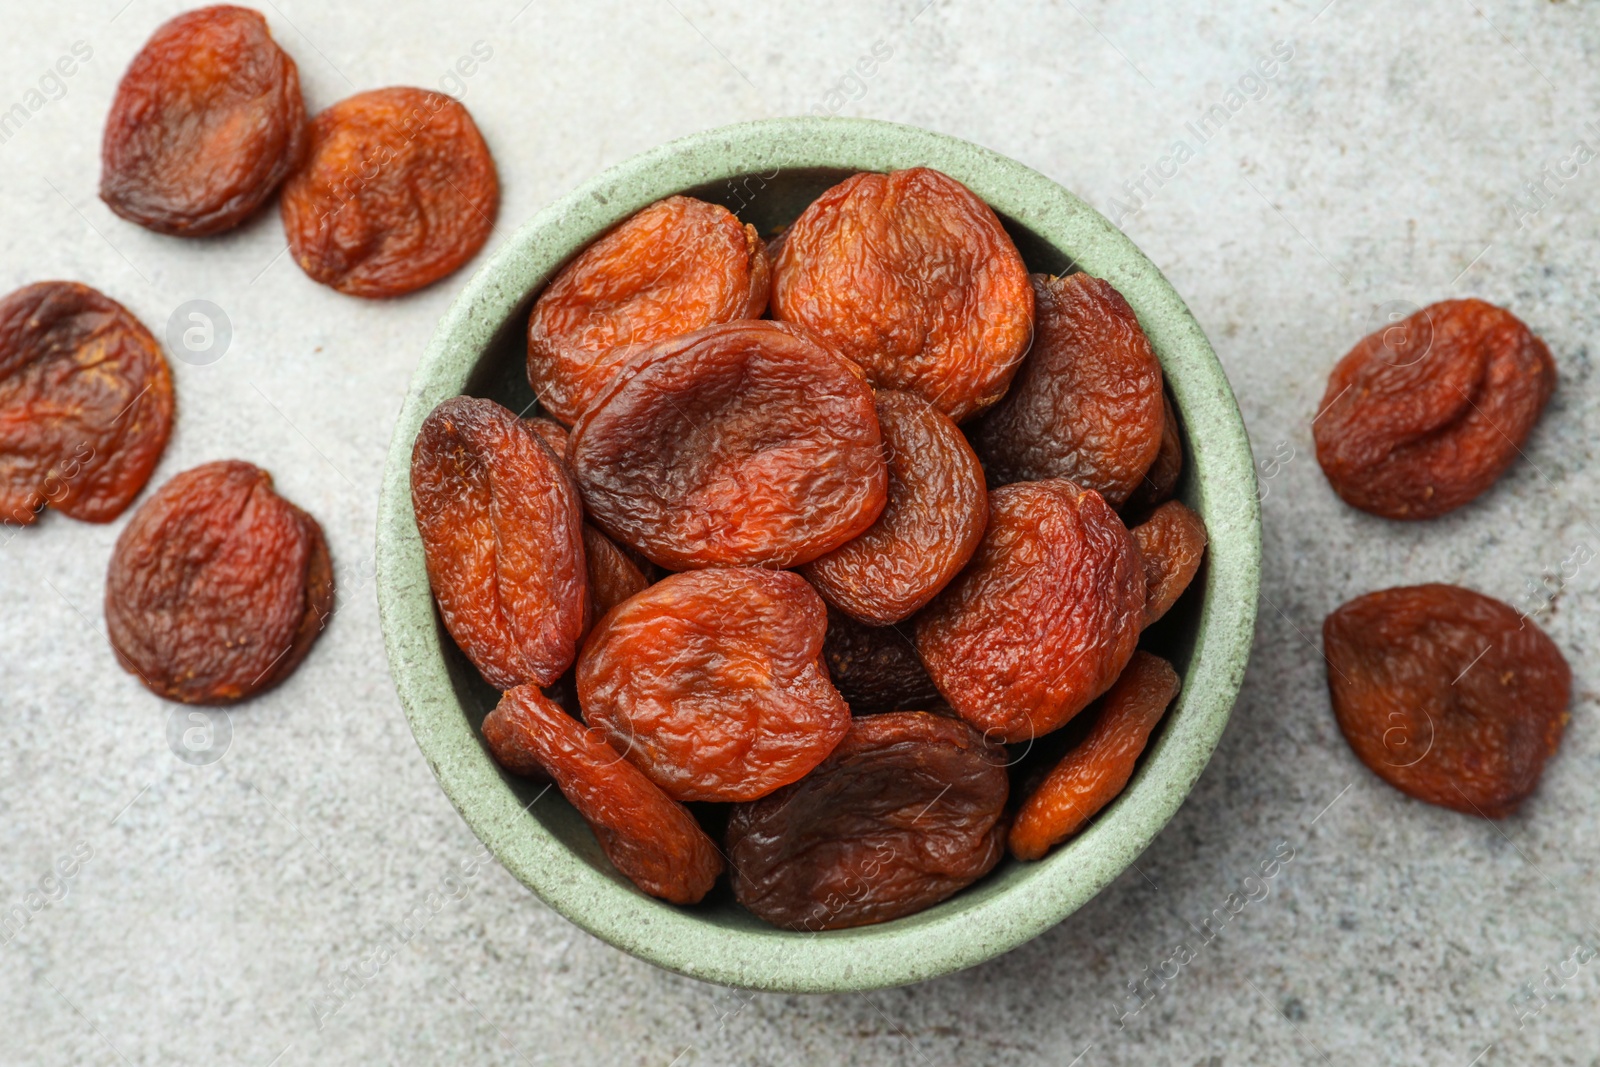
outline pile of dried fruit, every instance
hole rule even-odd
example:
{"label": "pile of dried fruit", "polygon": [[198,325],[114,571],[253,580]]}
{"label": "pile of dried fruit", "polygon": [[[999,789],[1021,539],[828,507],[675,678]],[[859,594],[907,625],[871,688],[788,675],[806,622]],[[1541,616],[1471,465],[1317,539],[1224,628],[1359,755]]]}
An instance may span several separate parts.
{"label": "pile of dried fruit", "polygon": [[[488,400],[456,397],[433,410],[414,443],[411,490],[430,580],[448,633],[503,699],[482,725],[491,752],[509,772],[549,777],[589,822],[612,863],[648,894],[695,904],[727,869],[737,901],[773,924],[806,931],[858,926],[912,914],[960,892],[1010,853],[1032,861],[1079,832],[1123,790],[1180,685],[1176,671],[1138,644],[1196,577],[1208,540],[1202,520],[1176,499],[1184,439],[1157,360],[1130,306],[1104,279],[1031,275],[993,210],[952,177],[917,168],[855,175],[825,192],[770,242],[723,207],[678,195],[645,208],[588,247],[538,294],[527,328],[527,375],[548,417],[522,418]],[[164,23],[125,72],[104,129],[101,197],[116,214],[163,234],[198,237],[238,227],[278,191],[289,251],[313,280],[362,298],[403,295],[453,273],[484,246],[499,206],[496,167],[469,113],[450,96],[406,87],[358,93],[307,121],[296,68],[255,10],[216,5]],[[1556,645],[1513,608],[1458,586],[1423,585],[1361,596],[1330,615],[1323,630],[1335,713],[1356,755],[1397,788],[1426,801],[1495,818],[1510,813],[1533,789],[1566,724],[1572,675]],[[106,621],[117,659],[159,695],[186,702],[232,703],[283,680],[306,655],[333,610],[332,566],[322,528],[249,463],[222,460],[176,475],[137,511],[117,542],[106,585]],[[1320,466],[1341,499],[1383,518],[1432,518],[1477,498],[1511,465],[1556,386],[1548,348],[1508,311],[1464,299],[1435,305],[1362,341],[1335,367],[1313,428]],[[83,284],[42,281],[0,299],[0,522],[29,525],[47,505],[86,522],[115,520],[144,488],[168,441],[175,409],[171,372],[156,340],[126,308]]]}
{"label": "pile of dried fruit", "polygon": [[[414,442],[411,493],[443,625],[503,700],[482,725],[489,748],[508,772],[549,777],[590,823],[612,863],[646,892],[676,903],[698,902],[726,868],[736,899],[761,918],[792,929],[823,930],[886,921],[933,906],[989,872],[1006,851],[1033,860],[1075,833],[1120,792],[1179,685],[1172,667],[1138,647],[1141,632],[1171,607],[1199,569],[1207,537],[1198,516],[1173,499],[1183,448],[1158,362],[1126,301],[1103,279],[1030,275],[995,213],[955,179],[924,168],[852,177],[823,194],[769,244],[723,207],[678,195],[647,207],[587,247],[538,294],[528,324],[528,377],[549,418],[522,418],[486,399],[456,397],[437,406]],[[1092,724],[1076,745],[1041,740],[1073,721]],[[1016,802],[1029,771],[1044,783]]]}

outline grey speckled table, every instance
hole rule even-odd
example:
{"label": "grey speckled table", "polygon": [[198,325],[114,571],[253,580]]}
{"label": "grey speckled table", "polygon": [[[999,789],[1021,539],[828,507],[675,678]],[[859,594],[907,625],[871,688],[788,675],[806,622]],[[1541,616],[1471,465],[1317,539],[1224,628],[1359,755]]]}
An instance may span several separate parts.
{"label": "grey speckled table", "polygon": [[[0,909],[23,908],[28,922],[0,947],[0,1064],[710,1064],[1590,1064],[1600,1062],[1600,746],[1593,665],[1600,563],[1600,517],[1593,340],[1600,328],[1600,6],[1590,0],[1251,3],[1066,2],[1011,6],[962,0],[766,5],[478,0],[263,4],[277,36],[298,59],[313,110],[359,89],[406,82],[463,93],[499,159],[505,192],[500,236],[583,177],[672,136],[733,121],[820,108],[911,122],[980,142],[1045,171],[1119,219],[1189,300],[1232,377],[1262,465],[1267,545],[1260,635],[1235,718],[1194,796],[1134,869],[1054,931],[992,963],[917,988],[835,997],[750,996],[672,976],[616,952],[564,922],[491,862],[447,883],[477,848],[415,749],[386,674],[371,581],[375,494],[392,420],[425,339],[462,277],[392,304],[367,304],[312,285],[286,256],[275,212],[222,239],[184,244],[119,222],[95,198],[101,124],[119,73],[174,0],[5,1],[0,48],[0,113],[20,103],[28,118],[0,129],[0,290],[50,276],[82,279],[118,297],[159,330],[183,301],[212,300],[233,323],[230,349],[211,365],[176,364],[180,422],[156,478],[220,456],[256,460],[326,525],[341,580],[339,615],[302,669],[281,689],[233,712],[226,757],[198,767],[173,757],[166,706],[116,667],[100,627],[103,570],[117,530],[51,517],[0,546]],[[1352,594],[1425,578],[1468,583],[1507,600],[1544,587],[1543,623],[1576,667],[1573,721],[1540,791],[1518,816],[1497,825],[1407,801],[1357,764],[1332,723],[1317,646],[1321,617]],[[1468,294],[1509,305],[1547,339],[1560,366],[1561,388],[1518,465],[1476,504],[1425,526],[1390,525],[1339,506],[1312,460],[1308,427],[1330,365],[1389,305]],[[1235,892],[1257,896],[1202,946],[1194,930]],[[1245,882],[1265,859],[1293,854],[1266,883]],[[489,59],[445,82],[474,47]],[[1129,982],[1144,982],[1144,1009],[1130,1015]],[[871,77],[851,72],[876,49]]]}

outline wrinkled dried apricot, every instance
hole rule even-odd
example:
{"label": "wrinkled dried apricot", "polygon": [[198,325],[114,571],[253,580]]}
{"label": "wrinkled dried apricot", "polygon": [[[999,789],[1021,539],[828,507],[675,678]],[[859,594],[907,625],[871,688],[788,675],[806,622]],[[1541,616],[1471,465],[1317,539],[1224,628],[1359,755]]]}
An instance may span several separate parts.
{"label": "wrinkled dried apricot", "polygon": [[1143,562],[1146,578],[1146,595],[1143,626],[1149,626],[1165,615],[1186,589],[1198,571],[1207,543],[1205,526],[1199,516],[1178,501],[1169,501],[1154,510],[1145,521],[1132,528],[1131,532]]}
{"label": "wrinkled dried apricot", "polygon": [[1380,590],[1347,602],[1327,617],[1322,628],[1330,694],[1338,724],[1358,758],[1377,775],[1410,797],[1463,812],[1498,818],[1511,814],[1536,787],[1546,760],[1557,750],[1568,715],[1572,672],[1556,645],[1533,623],[1506,604],[1456,585],[1429,584]]}
{"label": "wrinkled dried apricot", "polygon": [[821,194],[785,232],[774,267],[772,299],[773,317],[802,325],[863,367],[874,386],[915,392],[959,422],[992,405],[1004,393],[1029,344],[1033,315],[1033,294],[1022,259],[991,208],[959,182],[937,171],[921,167],[884,174],[859,173]]}
{"label": "wrinkled dried apricot", "polygon": [[907,627],[866,625],[830,607],[823,651],[828,671],[835,686],[855,714],[894,710],[927,708],[942,699],[916,652]]}
{"label": "wrinkled dried apricot", "polygon": [[257,11],[235,6],[213,6],[186,12],[163,24],[135,57],[118,86],[103,134],[100,197],[119,216],[158,232],[183,236],[207,236],[236,226],[260,207],[300,160],[306,144],[306,119],[296,63],[274,43],[265,20]]}
{"label": "wrinkled dried apricot", "polygon": [[156,339],[128,310],[99,292],[77,283],[53,281],[33,284],[0,299],[0,522],[27,525],[48,505],[83,521],[106,522],[119,516],[146,483],[168,441],[175,402],[169,368]]}
{"label": "wrinkled dried apricot", "polygon": [[1181,686],[1177,674],[1166,661],[1143,651],[1137,651],[1113,686],[1086,714],[1094,717],[1085,737],[1061,759],[1020,807],[1009,831],[1009,850],[1020,860],[1038,860],[1057,844],[1077,834],[1085,824],[1122,792],[1150,735]]}
{"label": "wrinkled dried apricot", "polygon": [[829,679],[820,659],[826,623],[826,606],[802,578],[790,572],[751,568],[714,568],[672,575],[612,611],[587,639],[577,667],[578,692],[585,720],[675,800],[725,801],[754,799],[799,779],[826,757],[849,727],[850,711]]}
{"label": "wrinkled dried apricot", "polygon": [[275,493],[270,474],[241,461],[217,461],[175,475],[136,511],[117,541],[106,578],[105,613],[109,637],[119,662],[160,696],[187,703],[232,704],[281,682],[302,662],[333,609],[333,573],[326,542],[317,520]]}
{"label": "wrinkled dried apricot", "polygon": [[429,578],[446,630],[487,681],[502,690],[529,683],[553,684],[574,660],[578,643],[589,624],[590,598],[583,545],[581,501],[561,465],[527,422],[490,400],[457,396],[439,404],[425,420],[414,443],[411,473],[412,498]]}
{"label": "wrinkled dried apricot", "polygon": [[765,248],[754,227],[742,223],[724,207],[684,196],[673,196],[644,209],[589,246],[546,287],[536,301],[529,320],[527,362],[529,380],[545,409],[563,422],[573,424],[603,393],[620,367],[637,348],[722,322],[760,318],[767,305],[771,271]]}
{"label": "wrinkled dried apricot", "polygon": [[857,536],[876,520],[886,501],[886,474],[872,392],[851,363],[791,327],[764,321],[741,321],[709,327],[646,349],[630,361],[624,375],[575,426],[568,455],[591,516],[604,531],[657,564],[674,570],[723,565],[791,566],[806,563]]}
{"label": "wrinkled dried apricot", "polygon": [[[598,621],[610,608],[646,588],[652,581],[647,562],[630,554],[589,523],[585,522],[582,529],[591,602],[591,623]],[[567,429],[552,419],[537,417],[523,420],[548,447],[571,479],[571,470],[565,459],[569,438]]]}
{"label": "wrinkled dried apricot", "polygon": [[1333,369],[1320,412],[1313,424],[1318,462],[1338,495],[1354,507],[1391,519],[1426,519],[1457,508],[1483,493],[1512,463],[1556,386],[1556,368],[1547,346],[1511,313],[1478,299],[1439,302],[1363,339]]}
{"label": "wrinkled dried apricot", "polygon": [[465,106],[445,94],[398,86],[360,93],[323,110],[312,122],[307,160],[287,181],[281,200],[281,212],[290,253],[311,279],[353,296],[380,298],[401,295],[429,285],[459,269],[481,249],[491,233],[499,203],[498,179],[490,152]]}
{"label": "wrinkled dried apricot", "polygon": [[551,419],[539,417],[525,419],[529,426],[549,448],[554,455],[565,463],[568,444],[570,438],[567,429],[559,423]]}
{"label": "wrinkled dried apricot", "polygon": [[964,567],[976,549],[987,519],[987,497],[983,472],[970,445],[949,417],[914,394],[888,390],[877,393],[876,409],[887,460],[887,502],[877,521],[854,539],[805,566],[802,572],[829,602],[869,625],[886,625],[902,621],[920,609]]}
{"label": "wrinkled dried apricot", "polygon": [[1099,494],[1060,479],[1005,486],[990,493],[988,527],[971,565],[917,617],[916,647],[940,691],[957,712],[993,740],[1008,743],[1031,740],[1063,725],[1112,684],[1132,655],[1144,621],[1145,572],[1131,535]]}
{"label": "wrinkled dried apricot", "polygon": [[1164,415],[1163,380],[1159,363],[1128,302],[1107,282],[1081,272],[1063,277],[1034,275],[1035,329],[1033,344],[1006,396],[978,425],[972,438],[992,486],[1062,477],[1100,493],[1113,507],[1119,507],[1141,483],[1160,450]]}
{"label": "wrinkled dried apricot", "polygon": [[1165,502],[1173,496],[1183,469],[1183,447],[1180,424],[1170,398],[1163,396],[1163,417],[1160,444],[1155,458],[1138,486],[1129,496],[1122,508],[1124,514],[1144,512]]}
{"label": "wrinkled dried apricot", "polygon": [[647,588],[651,584],[649,578],[631,557],[591,524],[583,523],[582,531],[591,604],[591,621],[596,622],[612,608]]}
{"label": "wrinkled dried apricot", "polygon": [[722,856],[686,808],[670,799],[596,733],[574,719],[532,685],[509,689],[483,723],[483,735],[493,756],[505,768],[515,774],[547,774],[588,823],[611,863],[645,893],[678,904],[696,904],[711,888],[723,867]]}
{"label": "wrinkled dried apricot", "polygon": [[829,758],[799,782],[757,801],[733,808],[726,838],[736,900],[760,918],[785,928],[815,931],[848,928],[891,920],[921,911],[945,899],[989,872],[1002,856],[1005,828],[1003,812],[1009,790],[1004,749],[986,743],[970,726],[958,720],[914,711],[859,717]]}

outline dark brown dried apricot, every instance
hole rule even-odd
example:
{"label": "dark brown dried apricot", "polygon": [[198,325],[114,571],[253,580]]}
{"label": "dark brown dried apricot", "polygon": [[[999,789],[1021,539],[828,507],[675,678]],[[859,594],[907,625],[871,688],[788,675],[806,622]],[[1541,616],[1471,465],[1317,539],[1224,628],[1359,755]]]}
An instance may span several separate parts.
{"label": "dark brown dried apricot", "polygon": [[547,774],[590,826],[603,851],[617,869],[645,893],[678,904],[696,904],[710,890],[723,867],[722,856],[686,808],[670,799],[594,731],[586,728],[529,684],[508,690],[483,724],[484,739],[496,760],[513,774]]}
{"label": "dark brown dried apricot", "polygon": [[992,210],[961,183],[937,171],[921,167],[884,174],[860,173],[831,188],[811,204],[785,233],[774,268],[772,300],[773,317],[804,326],[860,365],[876,387],[913,391],[959,422],[994,404],[1004,393],[1029,345],[1033,316],[1033,295],[1021,257]]}
{"label": "dark brown dried apricot", "polygon": [[119,662],[160,696],[186,703],[229,704],[279,684],[302,662],[333,609],[333,573],[326,542],[317,520],[275,493],[270,474],[239,460],[207,463],[173,477],[136,511],[117,541],[108,570],[104,607],[108,633]]}
{"label": "dark brown dried apricot", "polygon": [[567,669],[589,624],[590,599],[583,543],[581,502],[564,469],[530,425],[493,401],[457,396],[440,403],[425,420],[414,443],[411,474],[412,498],[430,582],[447,631],[488,682],[503,690],[528,682],[550,686]]}
{"label": "dark brown dried apricot", "polygon": [[638,348],[719,323],[760,317],[767,306],[771,266],[757,231],[724,207],[684,196],[674,196],[650,205],[589,246],[554,278],[537,299],[529,320],[527,362],[529,380],[545,409],[569,426],[588,410],[613,380],[618,369]]}
{"label": "dark brown dried apricot", "polygon": [[1460,586],[1429,584],[1381,590],[1352,600],[1329,615],[1322,626],[1330,692],[1337,722],[1358,758],[1377,775],[1410,797],[1455,810],[1495,818],[1507,817],[1535,789],[1547,759],[1557,750],[1568,716],[1572,672],[1557,646],[1533,623],[1506,604]]}
{"label": "dark brown dried apricot", "polygon": [[948,416],[914,394],[888,390],[877,393],[876,409],[887,461],[887,502],[877,521],[854,539],[805,566],[802,572],[830,603],[869,625],[887,625],[902,621],[920,609],[964,567],[976,549],[987,519],[987,497],[983,472],[969,443]]}
{"label": "dark brown dried apricot", "polygon": [[1163,395],[1163,417],[1160,444],[1155,458],[1138,486],[1129,496],[1122,508],[1124,514],[1145,512],[1171,499],[1175,491],[1183,469],[1183,447],[1180,422],[1169,397]]}
{"label": "dark brown dried apricot", "polygon": [[1008,393],[975,430],[972,443],[983,460],[990,486],[1062,477],[1101,494],[1112,507],[1119,507],[1141,483],[1160,450],[1164,415],[1163,379],[1160,365],[1130,306],[1110,283],[1081,272],[1062,277],[1032,275],[1035,304],[1034,342]]}
{"label": "dark brown dried apricot", "polygon": [[1003,814],[1009,788],[1004,749],[989,744],[962,721],[911,710],[857,718],[830,757],[799,782],[755,802],[734,807],[725,835],[736,900],[760,918],[789,929],[816,931],[862,926],[908,916],[942,901],[986,874],[1002,857],[1005,828]]}
{"label": "dark brown dried apricot", "polygon": [[1169,501],[1154,510],[1145,521],[1132,528],[1131,532],[1143,562],[1146,578],[1146,596],[1143,625],[1147,627],[1163,617],[1187,588],[1198,571],[1208,541],[1203,520],[1179,501]]}
{"label": "dark brown dried apricot", "polygon": [[233,228],[258,209],[298,163],[306,145],[306,118],[296,64],[273,40],[265,20],[257,11],[235,6],[212,6],[183,13],[163,24],[137,54],[119,84],[106,124],[102,147],[101,199],[119,216],[158,232],[182,236],[202,236]]}
{"label": "dark brown dried apricot", "polygon": [[826,606],[804,580],[792,572],[750,568],[712,568],[670,576],[610,612],[586,641],[577,668],[578,691],[585,719],[668,795],[680,801],[752,800],[799,779],[825,758],[850,726],[850,710],[830,682],[820,659],[826,623]]}
{"label": "dark brown dried apricot", "polygon": [[323,110],[312,122],[307,160],[286,182],[280,207],[291,256],[312,279],[349,295],[371,298],[397,296],[417,290],[451,274],[476,255],[490,236],[499,204],[499,184],[492,156],[466,108],[447,94],[399,86],[360,93]]}
{"label": "dark brown dried apricot", "polygon": [[29,285],[0,299],[0,522],[28,525],[46,505],[83,521],[106,522],[120,515],[146,484],[168,441],[175,402],[169,368],[156,339],[127,309],[97,291],[77,283],[52,281]]}
{"label": "dark brown dried apricot", "polygon": [[886,474],[872,392],[852,364],[804,334],[780,323],[740,321],[710,327],[648,348],[629,361],[625,372],[574,427],[569,456],[590,515],[606,533],[673,571],[721,564],[791,566],[808,562],[859,535],[876,520],[886,501]]}
{"label": "dark brown dried apricot", "polygon": [[855,714],[926,708],[943,700],[916,652],[908,627],[866,625],[830,607],[823,653],[833,683]]}
{"label": "dark brown dried apricot", "polygon": [[1153,730],[1180,687],[1179,677],[1168,662],[1143,651],[1137,651],[1113,686],[1085,714],[1094,718],[1086,734],[1044,778],[1039,786],[1025,799],[1012,823],[1009,834],[1009,850],[1020,860],[1038,860],[1057,844],[1075,835],[1101,810],[1122,792]]}
{"label": "dark brown dried apricot", "polygon": [[971,565],[917,617],[916,648],[944,697],[961,716],[992,740],[1007,743],[1030,741],[1062,726],[1113,683],[1131,657],[1144,621],[1145,572],[1131,535],[1099,494],[1059,479],[1005,486],[989,494],[989,524]]}
{"label": "dark brown dried apricot", "polygon": [[612,608],[647,588],[651,583],[649,578],[630,556],[602,533],[588,523],[583,523],[582,530],[591,605],[591,620],[596,623]]}
{"label": "dark brown dried apricot", "polygon": [[1338,495],[1354,507],[1390,519],[1421,519],[1437,516],[1467,503],[1485,491],[1512,463],[1556,386],[1556,368],[1547,346],[1511,313],[1478,299],[1439,302],[1363,339],[1335,367],[1313,428],[1318,462]]}

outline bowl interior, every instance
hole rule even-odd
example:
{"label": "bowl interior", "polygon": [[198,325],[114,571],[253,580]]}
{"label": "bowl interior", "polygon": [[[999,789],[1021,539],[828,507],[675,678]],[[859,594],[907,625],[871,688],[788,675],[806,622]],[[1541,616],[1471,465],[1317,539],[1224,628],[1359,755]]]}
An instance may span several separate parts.
{"label": "bowl interior", "polygon": [[[1109,224],[1045,178],[975,147],[907,128],[853,120],[779,120],[710,134],[624,165],[539,215],[473,281],[439,327],[396,430],[380,519],[380,599],[395,678],[420,745],[454,803],[503,863],[554,907],[609,942],[671,969],[737,985],[801,991],[877,987],[924,978],[989,958],[1060,920],[1127,866],[1176,808],[1206,761],[1227,717],[1248,650],[1259,549],[1252,463],[1231,393],[1199,329],[1160,274]],[[1174,664],[1185,686],[1125,791],[1084,833],[1037,864],[1007,860],[979,884],[917,916],[855,930],[806,935],[773,929],[736,906],[724,884],[695,909],[678,909],[641,894],[606,861],[587,825],[557,792],[498,770],[477,730],[499,697],[448,637],[432,605],[408,497],[409,448],[421,420],[439,399],[459,393],[490,398],[521,414],[539,411],[525,373],[524,327],[534,296],[555,270],[605,229],[655,199],[681,192],[725,205],[768,237],[790,222],[821,192],[856,171],[895,169],[909,146],[923,163],[929,139],[949,157],[928,163],[964,181],[996,209],[1031,271],[1057,273],[1081,268],[1112,281],[1127,297],[1153,340],[1186,431],[1184,473],[1177,495],[1204,517],[1213,543],[1191,589],[1141,643]],[[605,222],[551,235],[562,209],[616,204]],[[1074,242],[1053,208],[1066,206],[1093,238]],[[1009,198],[998,193],[1021,177],[1029,187]],[[681,165],[698,153],[700,168]]]}

